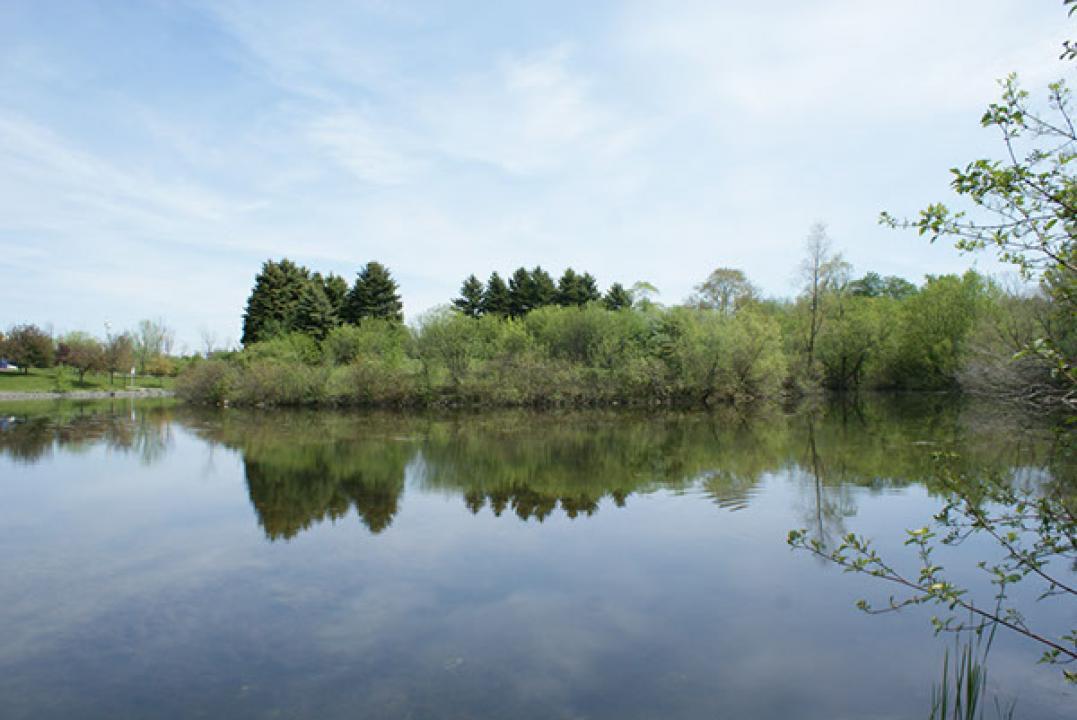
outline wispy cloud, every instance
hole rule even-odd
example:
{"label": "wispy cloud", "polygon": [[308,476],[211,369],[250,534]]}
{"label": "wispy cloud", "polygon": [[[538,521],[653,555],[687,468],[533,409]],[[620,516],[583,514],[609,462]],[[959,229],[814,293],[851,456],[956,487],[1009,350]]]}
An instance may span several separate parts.
{"label": "wispy cloud", "polygon": [[506,4],[483,9],[450,4],[193,0],[124,10],[78,6],[60,27],[40,3],[16,3],[0,29],[0,279],[11,318],[99,327],[101,319],[165,314],[191,339],[203,324],[223,336],[237,336],[243,299],[262,259],[282,255],[348,275],[370,258],[387,261],[401,282],[409,317],[451,297],[464,275],[542,263],[555,272],[570,264],[597,273],[603,282],[650,279],[674,302],[715,265],[741,266],[771,293],[785,292],[807,224],[822,217],[859,268],[912,275],[958,270],[970,262],[943,244],[932,246],[875,227],[879,209],[909,212],[947,193],[945,168],[992,150],[994,139],[975,130],[980,107],[995,95],[994,78],[1019,69],[1033,87],[1063,70],[1055,60],[1065,28],[1062,10],[1003,0],[779,2],[757,8],[743,3],[677,2]]}

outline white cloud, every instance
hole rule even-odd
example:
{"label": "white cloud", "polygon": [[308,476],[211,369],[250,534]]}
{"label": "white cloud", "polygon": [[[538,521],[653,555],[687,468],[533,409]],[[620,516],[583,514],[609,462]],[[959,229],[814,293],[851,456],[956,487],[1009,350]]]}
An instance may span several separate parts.
{"label": "white cloud", "polygon": [[[1063,68],[1055,61],[1064,32],[1061,8],[1033,12],[1016,0],[881,3],[844,0],[775,3],[641,2],[588,13],[585,23],[568,7],[533,12],[532,24],[511,25],[437,6],[414,11],[400,3],[297,3],[223,0],[145,12],[147,33],[163,32],[178,16],[190,21],[163,57],[121,57],[121,83],[103,48],[87,43],[81,66],[67,66],[78,53],[55,38],[48,24],[17,30],[17,51],[0,52],[0,67],[24,69],[0,79],[0,284],[20,297],[8,309],[35,321],[108,315],[144,300],[146,315],[165,314],[191,339],[201,324],[234,336],[250,281],[263,258],[284,256],[349,276],[370,258],[387,262],[401,283],[409,318],[453,295],[464,275],[540,264],[557,273],[568,264],[595,273],[601,282],[651,280],[675,303],[715,265],[741,266],[771,293],[786,293],[808,224],[829,219],[836,242],[861,269],[913,276],[961,269],[971,262],[948,247],[876,228],[878,210],[908,213],[947,194],[946,168],[989,151],[995,139],[975,129],[981,107],[996,94],[994,79],[1016,68],[1034,89]],[[194,77],[175,57],[176,46],[214,58],[221,73]],[[44,298],[25,300],[45,281],[66,286]]]}
{"label": "white cloud", "polygon": [[860,0],[823,0],[819,2],[779,3],[760,8],[724,3],[638,3],[624,16],[618,39],[628,53],[640,55],[640,65],[650,65],[648,73],[690,105],[710,105],[715,113],[743,115],[770,123],[797,123],[814,114],[845,124],[931,115],[982,103],[994,95],[994,80],[1017,68],[1031,72],[1030,81],[1041,81],[1044,66],[1051,65],[1066,34],[1061,22],[1048,33],[1023,3],[970,0],[906,0],[900,3],[864,2]]}
{"label": "white cloud", "polygon": [[422,171],[424,163],[417,148],[412,147],[412,141],[399,131],[372,122],[361,113],[347,112],[324,116],[313,121],[309,133],[310,139],[326,153],[334,162],[338,163],[362,181],[378,184],[391,185],[401,184],[413,178]]}
{"label": "white cloud", "polygon": [[164,180],[140,172],[128,170],[76,147],[49,129],[9,113],[0,112],[0,164],[6,168],[0,182],[6,196],[24,198],[26,203],[13,203],[6,209],[0,226],[38,227],[71,229],[84,223],[98,224],[109,221],[133,223],[143,228],[148,224],[158,227],[168,224],[177,216],[203,221],[219,220],[231,205],[216,194],[181,180]]}
{"label": "white cloud", "polygon": [[419,111],[425,117],[439,150],[447,156],[486,163],[510,174],[531,175],[557,171],[591,161],[614,159],[630,147],[636,131],[621,115],[594,98],[591,80],[572,67],[569,48],[562,46],[532,56],[505,58],[489,71],[459,78],[425,100]]}

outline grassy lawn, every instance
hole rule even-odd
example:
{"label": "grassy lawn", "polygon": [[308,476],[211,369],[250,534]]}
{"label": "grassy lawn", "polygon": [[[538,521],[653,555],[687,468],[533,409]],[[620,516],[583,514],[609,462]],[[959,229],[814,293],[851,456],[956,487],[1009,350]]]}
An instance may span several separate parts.
{"label": "grassy lawn", "polygon": [[[27,374],[4,372],[0,372],[0,392],[63,392],[77,390],[122,390],[130,387],[130,378],[120,374],[115,375],[115,384],[110,384],[109,374],[87,373],[83,382],[79,382],[76,372],[68,368],[52,368],[50,369],[31,369]],[[160,378],[148,376],[140,377],[135,380],[134,387],[172,389],[173,378]]]}

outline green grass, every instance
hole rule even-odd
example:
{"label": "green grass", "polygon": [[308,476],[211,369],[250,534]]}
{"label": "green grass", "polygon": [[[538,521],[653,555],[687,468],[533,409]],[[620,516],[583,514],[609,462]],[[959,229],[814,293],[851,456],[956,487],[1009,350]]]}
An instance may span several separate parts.
{"label": "green grass", "polygon": [[[130,378],[121,374],[116,375],[114,384],[111,385],[108,373],[87,373],[83,382],[79,382],[77,373],[69,368],[52,368],[48,369],[32,369],[27,373],[0,372],[0,393],[13,392],[65,392],[86,390],[95,391],[123,390],[130,387]],[[134,387],[172,389],[174,378],[162,378],[147,376],[140,376],[135,379]]]}

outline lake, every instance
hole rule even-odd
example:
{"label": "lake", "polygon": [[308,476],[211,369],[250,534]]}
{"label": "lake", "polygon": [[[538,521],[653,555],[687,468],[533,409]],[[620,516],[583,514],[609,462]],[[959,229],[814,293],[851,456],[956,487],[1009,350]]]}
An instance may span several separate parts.
{"label": "lake", "polygon": [[[790,413],[773,408],[692,413],[625,411],[411,415],[262,410],[200,410],[158,401],[0,406],[0,717],[11,718],[926,718],[949,638],[933,636],[929,607],[870,617],[854,608],[859,597],[884,602],[892,589],[871,578],[847,574],[785,544],[787,531],[800,527],[831,541],[852,530],[875,538],[882,553],[911,568],[916,560],[902,544],[905,529],[923,526],[940,504],[934,453],[953,450],[966,473],[1001,473],[1022,484],[1074,483],[1073,465],[1047,424],[942,395],[870,400]],[[1077,695],[1056,669],[1035,664],[1041,650],[1024,638],[1000,633],[989,656],[991,695],[1017,702],[1017,718],[1070,718]],[[1036,625],[1055,632],[1074,623],[1072,605],[1034,601],[1030,588],[1018,596]],[[990,549],[974,542],[953,549],[946,563],[961,577],[977,583],[973,563]]]}

